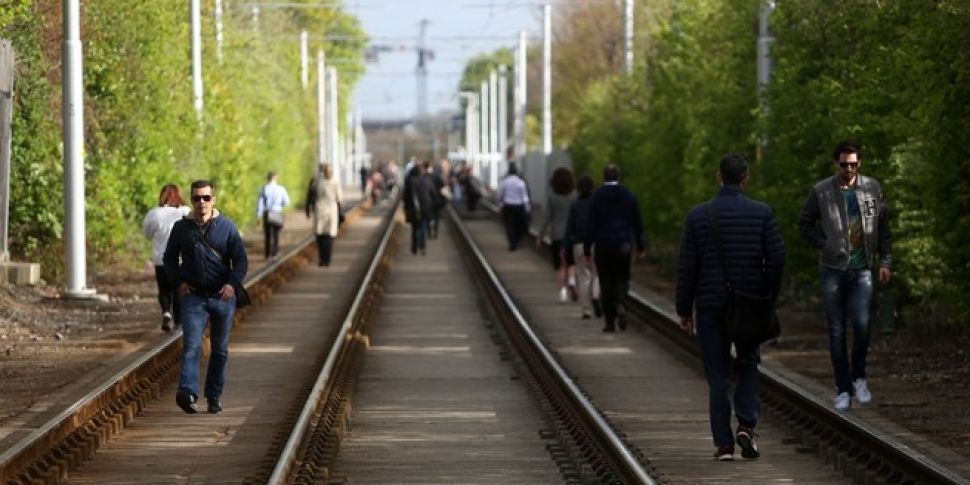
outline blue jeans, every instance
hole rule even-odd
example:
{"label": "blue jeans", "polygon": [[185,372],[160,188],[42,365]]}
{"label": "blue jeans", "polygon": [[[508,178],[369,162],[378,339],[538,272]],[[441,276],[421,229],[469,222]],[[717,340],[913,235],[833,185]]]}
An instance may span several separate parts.
{"label": "blue jeans", "polygon": [[200,296],[191,292],[183,295],[181,301],[183,336],[183,344],[179,390],[187,391],[194,396],[198,396],[199,376],[199,360],[201,355],[202,337],[208,320],[210,327],[210,355],[205,385],[205,397],[217,399],[222,395],[226,374],[228,355],[229,339],[235,307],[235,297],[228,300],[223,300],[217,296],[213,297]]}
{"label": "blue jeans", "polygon": [[[711,432],[716,447],[731,446],[735,441],[731,426],[730,380],[732,368],[731,343],[724,333],[721,321],[721,312],[715,309],[698,309],[696,319],[697,338],[700,346],[703,364],[709,387],[709,408]],[[752,429],[756,426],[760,413],[760,374],[757,367],[760,362],[759,345],[736,345],[737,358],[733,361],[733,371],[737,378],[737,382],[734,392],[735,415],[739,423]]]}
{"label": "blue jeans", "polygon": [[[821,282],[822,298],[827,322],[831,357],[837,393],[847,392],[853,394],[852,380],[866,377],[865,367],[869,341],[870,309],[873,292],[872,273],[870,269],[841,270],[824,267],[821,270]],[[853,342],[851,358],[851,367],[847,356],[846,343],[846,318],[852,321],[853,333]]]}

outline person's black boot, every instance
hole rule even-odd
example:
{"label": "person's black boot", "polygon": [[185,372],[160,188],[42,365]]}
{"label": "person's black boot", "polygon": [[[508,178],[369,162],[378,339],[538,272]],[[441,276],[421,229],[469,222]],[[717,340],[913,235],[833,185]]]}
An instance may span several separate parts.
{"label": "person's black boot", "polygon": [[223,409],[218,398],[208,398],[207,401],[208,404],[207,409],[208,413],[215,414],[221,412]]}

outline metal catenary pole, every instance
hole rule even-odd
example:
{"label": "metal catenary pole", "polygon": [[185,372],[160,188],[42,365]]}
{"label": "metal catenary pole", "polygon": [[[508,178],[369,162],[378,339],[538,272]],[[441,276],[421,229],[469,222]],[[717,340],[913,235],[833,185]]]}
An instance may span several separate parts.
{"label": "metal catenary pole", "polygon": [[65,296],[69,298],[85,298],[94,295],[95,291],[86,287],[86,248],[85,203],[83,149],[84,143],[83,120],[83,57],[80,36],[80,9],[79,0],[63,0],[62,105],[65,223],[64,234],[66,254],[66,272],[67,283]]}
{"label": "metal catenary pole", "polygon": [[494,189],[498,187],[498,158],[499,160],[498,152],[499,148],[498,141],[498,89],[497,72],[493,69],[489,75],[488,83],[489,101],[488,114],[489,112],[489,144],[488,149],[489,155],[490,177],[490,187]]}
{"label": "metal catenary pole", "polygon": [[336,68],[332,66],[327,66],[327,73],[328,87],[327,98],[328,104],[327,109],[329,114],[328,119],[328,136],[329,158],[333,166],[335,180],[342,180],[340,152],[339,151],[339,121],[338,117],[339,105],[339,98],[337,90],[337,81],[338,74]]}
{"label": "metal catenary pole", "polygon": [[478,164],[475,174],[483,183],[487,183],[486,172],[485,174],[488,151],[488,106],[488,97],[487,82],[482,80],[480,89],[478,109],[479,113],[479,151]]}
{"label": "metal catenary pole", "polygon": [[542,131],[543,145],[543,153],[547,156],[551,154],[552,150],[552,128],[551,95],[552,76],[551,67],[552,46],[551,37],[551,5],[545,4],[543,8],[543,127]]}
{"label": "metal catenary pole", "polygon": [[7,40],[0,40],[0,262],[9,261],[10,257],[8,244],[9,226],[10,164],[11,158],[12,118],[12,108],[14,93],[15,55],[11,42]]}
{"label": "metal catenary pole", "polygon": [[508,88],[507,69],[505,65],[499,65],[498,93],[498,168],[500,173],[504,173],[506,164],[506,158],[508,139],[508,104],[507,100],[508,92]]}
{"label": "metal catenary pole", "polygon": [[326,107],[326,73],[325,56],[323,51],[319,49],[317,59],[317,98],[318,132],[317,159],[318,164],[327,162],[326,146],[327,140],[327,133],[326,128],[327,124]]}
{"label": "metal catenary pole", "polygon": [[516,68],[515,120],[514,135],[516,142],[516,147],[515,154],[522,160],[527,150],[526,137],[526,113],[527,91],[527,39],[525,31],[520,31],[518,43],[518,52]]}
{"label": "metal catenary pole", "polygon": [[634,0],[625,0],[625,13],[624,17],[625,23],[625,34],[624,38],[625,56],[625,69],[627,74],[633,73],[634,57]]}
{"label": "metal catenary pole", "polygon": [[221,65],[223,61],[223,44],[224,40],[223,29],[223,0],[215,0],[214,15],[215,30],[216,50],[217,61]]}
{"label": "metal catenary pole", "polygon": [[201,120],[203,115],[203,88],[202,69],[201,34],[201,13],[200,0],[190,0],[191,44],[193,90],[193,104],[198,119]]}

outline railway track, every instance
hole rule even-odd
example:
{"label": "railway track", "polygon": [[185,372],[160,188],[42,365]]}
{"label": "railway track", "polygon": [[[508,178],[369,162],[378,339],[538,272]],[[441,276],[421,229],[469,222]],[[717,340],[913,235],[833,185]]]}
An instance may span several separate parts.
{"label": "railway track", "polygon": [[[515,363],[543,412],[548,429],[541,434],[555,442],[550,451],[566,483],[606,483],[657,484],[644,466],[643,460],[594,407],[543,343],[532,330],[453,209],[448,208],[449,224],[467,265],[501,327],[504,348],[511,349]],[[321,373],[268,483],[326,483],[336,478],[334,470],[339,459],[341,441],[347,431],[352,389],[368,346],[368,321],[381,298],[380,284],[388,269],[388,256],[386,251],[393,236],[392,229],[387,229],[381,244],[383,256],[375,259],[346,319]]]}
{"label": "railway track", "polygon": [[[181,330],[177,329],[159,343],[128,365],[94,387],[82,397],[8,449],[0,453],[0,483],[7,484],[29,483],[56,483],[68,477],[71,472],[122,431],[154,400],[158,398],[164,388],[177,379],[181,347]],[[312,236],[308,236],[282,253],[279,259],[268,263],[249,275],[244,283],[253,300],[254,305],[237,312],[234,318],[234,327],[238,326],[252,310],[266,300],[275,288],[287,280],[315,250]],[[365,207],[358,205],[347,211],[347,224],[351,224],[364,213]]]}

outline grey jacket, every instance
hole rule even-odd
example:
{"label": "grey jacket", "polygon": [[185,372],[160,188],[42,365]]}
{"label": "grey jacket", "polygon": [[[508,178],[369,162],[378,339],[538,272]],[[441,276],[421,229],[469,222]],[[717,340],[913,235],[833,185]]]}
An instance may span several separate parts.
{"label": "grey jacket", "polygon": [[539,227],[539,236],[542,237],[548,228],[551,241],[560,241],[564,238],[571,205],[576,198],[575,192],[563,195],[552,192],[548,196],[546,205],[543,209],[544,214],[543,221]]}
{"label": "grey jacket", "polygon": [[[801,235],[807,242],[820,251],[820,264],[826,267],[845,270],[848,266],[850,247],[846,204],[839,188],[839,180],[837,175],[819,182],[811,189],[799,216],[798,222]],[[879,255],[878,266],[890,268],[892,263],[891,250],[891,234],[889,224],[890,215],[881,186],[875,179],[858,174],[856,194],[862,218],[866,258],[870,268],[876,268],[876,253]]]}

